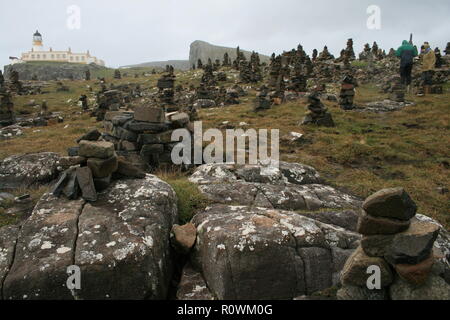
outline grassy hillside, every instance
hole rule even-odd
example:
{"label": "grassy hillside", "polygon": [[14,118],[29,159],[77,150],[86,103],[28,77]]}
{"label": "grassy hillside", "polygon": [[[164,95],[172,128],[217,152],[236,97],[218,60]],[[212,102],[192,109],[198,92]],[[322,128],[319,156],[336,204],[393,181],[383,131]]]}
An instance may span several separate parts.
{"label": "grassy hillside", "polygon": [[[292,145],[280,142],[281,160],[304,163],[313,166],[332,184],[364,197],[382,188],[402,186],[408,191],[419,206],[419,212],[432,216],[449,228],[450,224],[450,193],[440,193],[439,188],[450,186],[450,135],[450,93],[420,97],[411,96],[407,98],[416,101],[415,105],[396,112],[383,114],[356,112],[356,111],[344,112],[334,103],[325,102],[333,116],[336,128],[324,128],[312,126],[297,126],[305,113],[306,101],[291,102],[257,114],[253,112],[254,91],[241,104],[224,108],[200,110],[200,114],[204,128],[219,127],[225,120],[237,126],[244,120],[253,128],[280,129],[280,137],[291,131],[304,133],[304,139],[300,144]],[[15,104],[19,110],[29,99],[47,99],[51,111],[62,111],[65,115],[65,122],[54,126],[26,129],[23,136],[8,140],[0,141],[0,159],[15,154],[30,152],[51,151],[65,153],[66,148],[75,144],[75,139],[90,128],[101,125],[86,115],[77,114],[80,108],[73,103],[66,103],[70,99],[75,102],[81,93],[85,92],[87,83],[97,90],[98,86],[95,81],[69,81],[64,83],[72,90],[67,93],[55,93],[50,86],[51,93],[41,96],[25,97],[15,97]],[[356,103],[361,104],[371,101],[382,99],[386,96],[378,94],[378,89],[370,85],[365,85],[357,89]],[[160,174],[180,190],[188,188],[185,177],[179,172],[169,175]],[[139,82],[146,88],[153,87],[159,75],[137,78],[129,77],[116,82]],[[185,85],[197,81],[196,72],[178,74],[179,81]],[[199,207],[204,201],[196,195],[187,199]],[[191,206],[187,206],[183,214],[189,215]],[[0,211],[0,226],[2,220]]]}

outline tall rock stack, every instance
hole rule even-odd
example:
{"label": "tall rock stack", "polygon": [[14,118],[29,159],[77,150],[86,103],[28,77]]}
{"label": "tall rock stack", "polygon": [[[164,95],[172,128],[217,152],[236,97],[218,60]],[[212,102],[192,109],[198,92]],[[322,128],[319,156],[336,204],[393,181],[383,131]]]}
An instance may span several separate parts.
{"label": "tall rock stack", "polygon": [[204,72],[201,79],[201,83],[202,83],[208,86],[215,86],[216,84],[216,80],[214,75],[213,68],[211,64],[207,64],[203,69],[204,69]]}
{"label": "tall rock stack", "polygon": [[[382,190],[367,198],[363,204],[363,208],[357,226],[357,231],[363,235],[360,246],[347,261],[341,273],[341,282],[343,287],[338,291],[338,299],[349,300],[379,300],[442,299],[446,300],[450,299],[450,286],[432,269],[435,262],[433,247],[441,228],[434,223],[420,220],[415,218],[417,206],[407,193],[401,188]],[[380,279],[378,288],[376,278]],[[375,278],[369,278],[375,273]]]}
{"label": "tall rock stack", "polygon": [[353,47],[353,41],[352,39],[348,39],[347,44],[347,46],[345,50],[345,53],[349,60],[352,61],[356,59],[355,53]]}
{"label": "tall rock stack", "polygon": [[259,90],[256,101],[255,102],[255,106],[254,111],[256,112],[266,110],[271,108],[271,100],[269,96],[269,90],[264,84]]}
{"label": "tall rock stack", "polygon": [[22,84],[19,79],[19,73],[15,70],[11,70],[9,73],[9,77],[8,90],[9,92],[17,94],[21,94],[23,92],[23,88]]}
{"label": "tall rock stack", "polygon": [[319,55],[319,58],[318,56],[317,60],[322,61],[333,60],[334,58],[334,56],[330,54],[326,45],[323,50]]}
{"label": "tall rock stack", "polygon": [[97,121],[101,121],[104,120],[104,117],[107,111],[118,111],[122,107],[123,103],[123,98],[122,93],[118,90],[113,90],[103,91],[103,88],[102,91],[97,93],[96,100],[96,107],[91,115],[96,117]]}
{"label": "tall rock stack", "polygon": [[309,112],[302,121],[301,125],[314,124],[320,126],[330,127],[334,127],[335,125],[331,115],[323,104],[320,100],[320,92],[315,92],[310,94],[308,98],[308,104],[309,102],[308,108]]}
{"label": "tall rock stack", "polygon": [[367,42],[364,46],[363,53],[362,51],[359,55],[359,59],[363,61],[369,60],[372,54],[371,51],[370,45]]}
{"label": "tall rock stack", "polygon": [[435,67],[436,68],[441,68],[443,64],[441,52],[439,48],[437,46],[434,51],[435,51],[436,60]]}
{"label": "tall rock stack", "polygon": [[11,94],[6,90],[5,86],[0,84],[0,127],[7,126],[11,125],[15,123],[14,108],[14,103],[13,105]]}
{"label": "tall rock stack", "polygon": [[159,79],[158,80],[157,85],[159,92],[158,94],[160,105],[164,107],[173,106],[174,104],[174,97],[175,93],[174,89],[175,85],[175,75],[172,73],[167,73],[169,74],[165,74]]}
{"label": "tall rock stack", "polygon": [[355,81],[352,75],[346,75],[343,80],[341,86],[340,96],[339,103],[340,107],[344,110],[351,110],[355,108],[354,104],[353,104],[355,93]]}
{"label": "tall rock stack", "polygon": [[445,48],[444,52],[446,55],[450,55],[450,42],[448,42],[446,46],[446,50]]}
{"label": "tall rock stack", "polygon": [[389,96],[389,99],[396,102],[405,102],[405,97],[406,89],[405,85],[401,83],[401,79],[398,77],[396,77],[392,86],[391,87],[391,92]]}
{"label": "tall rock stack", "polygon": [[120,79],[122,78],[120,70],[116,69],[114,72],[114,79]]}
{"label": "tall rock stack", "polygon": [[231,65],[231,61],[227,52],[225,52],[222,65],[224,67],[230,67]]}
{"label": "tall rock stack", "polygon": [[271,90],[275,90],[279,76],[281,72],[282,67],[281,56],[276,56],[276,58],[273,54],[271,63],[269,67],[269,73],[268,86]]}
{"label": "tall rock stack", "polygon": [[139,155],[144,162],[154,169],[162,165],[172,165],[171,155],[172,149],[178,141],[171,141],[172,132],[176,129],[184,128],[188,128],[190,123],[189,115],[185,113],[175,112],[165,114],[163,108],[155,108],[147,106],[139,106],[132,112],[108,112],[105,117],[104,126],[110,138],[109,140],[115,144],[118,151],[123,153],[130,154]]}
{"label": "tall rock stack", "polygon": [[0,69],[0,87],[1,89],[4,85],[5,81],[2,71]]}

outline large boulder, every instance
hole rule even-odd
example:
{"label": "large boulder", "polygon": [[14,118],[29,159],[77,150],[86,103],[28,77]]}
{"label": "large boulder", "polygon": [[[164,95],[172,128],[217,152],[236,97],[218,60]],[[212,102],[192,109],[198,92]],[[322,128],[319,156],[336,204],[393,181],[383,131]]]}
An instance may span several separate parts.
{"label": "large boulder", "polygon": [[217,204],[196,215],[192,222],[197,226],[197,241],[193,252],[192,261],[194,265],[203,275],[209,289],[219,299],[290,299],[305,294],[310,294],[331,287],[333,283],[333,276],[337,269],[341,268],[348,254],[347,250],[355,249],[360,239],[358,234],[299,215],[294,212],[244,206],[229,206]]}
{"label": "large boulder", "polygon": [[60,171],[59,164],[60,156],[55,153],[46,152],[42,153],[38,153],[19,155],[14,155],[7,158],[0,162],[0,190],[9,190],[18,189],[22,187],[28,187],[31,185],[46,184],[57,178]]}
{"label": "large boulder", "polygon": [[[4,299],[166,299],[172,271],[169,237],[172,226],[177,222],[176,194],[170,186],[152,175],[147,175],[143,180],[116,181],[104,192],[100,194],[97,202],[87,203],[83,200],[71,201],[45,194],[37,204],[31,216],[23,225],[17,240],[17,247],[11,269],[7,274],[2,289]],[[66,268],[73,265],[80,267],[81,273],[81,290],[70,290],[65,286],[68,276]],[[1,242],[0,253],[4,250]]]}
{"label": "large boulder", "polygon": [[242,166],[227,164],[209,164],[199,167],[190,178],[190,181],[199,185],[199,190],[212,201],[224,204],[236,204],[286,210],[316,210],[322,208],[337,208],[341,209],[356,208],[361,207],[361,201],[353,196],[342,192],[330,186],[325,185],[315,169],[306,165],[281,162],[277,163],[272,162],[268,165],[246,165]]}

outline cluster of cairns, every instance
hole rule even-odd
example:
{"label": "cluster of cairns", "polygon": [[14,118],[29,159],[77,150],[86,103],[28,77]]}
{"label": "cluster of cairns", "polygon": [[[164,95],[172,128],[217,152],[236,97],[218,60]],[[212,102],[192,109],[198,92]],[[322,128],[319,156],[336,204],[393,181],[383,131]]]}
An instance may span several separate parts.
{"label": "cluster of cairns", "polygon": [[253,52],[251,56],[250,61],[248,62],[244,60],[240,61],[239,67],[240,75],[240,79],[242,83],[256,83],[262,80],[261,66],[260,59],[258,53],[254,52]]}
{"label": "cluster of cairns", "polygon": [[346,75],[343,80],[341,86],[341,88],[339,98],[339,103],[340,107],[344,110],[351,110],[355,108],[353,101],[354,101],[356,81],[352,75]]}
{"label": "cluster of cairns", "polygon": [[169,166],[172,164],[171,155],[173,148],[178,142],[172,142],[172,134],[175,129],[180,129],[184,128],[188,130],[192,127],[188,113],[181,112],[171,112],[166,114],[163,108],[158,108],[146,106],[138,106],[132,111],[113,111],[106,113],[104,121],[104,126],[106,133],[103,138],[116,145],[116,150],[126,155],[140,156],[143,163],[151,168],[156,168],[164,165]]}
{"label": "cluster of cairns", "polygon": [[[428,286],[436,290],[443,288],[442,294],[448,299],[450,292],[436,265],[438,259],[443,257],[440,250],[433,249],[440,230],[437,224],[416,218],[417,206],[407,193],[401,188],[382,190],[367,198],[363,205],[363,209],[358,221],[357,230],[363,236],[360,245],[347,261],[341,273],[341,282],[343,287],[338,291],[338,298],[346,300],[384,300],[388,299],[403,300],[406,295],[413,297]],[[368,279],[376,271],[380,271],[372,279]]]}
{"label": "cluster of cairns", "polygon": [[13,104],[11,95],[7,90],[5,85],[5,81],[2,73],[0,70],[0,127],[7,126],[14,124],[15,120],[14,111],[14,104]]}
{"label": "cluster of cairns", "polygon": [[331,115],[328,110],[325,106],[321,101],[319,92],[312,92],[308,97],[308,104],[309,102],[308,109],[309,111],[303,120],[301,125],[314,124],[320,126],[330,127],[334,127],[335,125]]}
{"label": "cluster of cairns", "polygon": [[54,196],[59,197],[63,195],[70,200],[75,200],[81,197],[87,201],[95,202],[98,198],[98,193],[107,189],[113,179],[135,178],[144,178],[146,173],[128,162],[122,157],[118,157],[113,143],[101,140],[102,134],[96,129],[90,131],[77,140],[79,146],[68,149],[69,156],[61,158],[60,163],[70,168],[63,172],[54,186],[51,191]]}

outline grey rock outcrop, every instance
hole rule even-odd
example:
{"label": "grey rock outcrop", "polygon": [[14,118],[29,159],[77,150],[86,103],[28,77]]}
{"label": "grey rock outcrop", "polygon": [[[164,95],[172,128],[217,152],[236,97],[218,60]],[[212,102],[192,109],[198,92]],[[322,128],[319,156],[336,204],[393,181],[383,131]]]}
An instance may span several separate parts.
{"label": "grey rock outcrop", "polygon": [[360,207],[361,203],[356,197],[349,195],[324,184],[318,173],[314,168],[300,164],[280,162],[279,165],[272,163],[268,165],[250,165],[240,166],[225,164],[209,164],[199,167],[188,180],[199,185],[199,190],[212,201],[224,204],[235,204],[287,210],[314,210],[322,208],[339,208],[344,209]]}
{"label": "grey rock outcrop", "polygon": [[14,155],[7,158],[0,162],[0,189],[6,190],[11,189],[17,189],[21,187],[29,187],[30,185],[45,184],[50,182],[57,177],[60,171],[59,164],[60,156],[55,153],[46,152],[44,153],[39,153],[19,155]]}
{"label": "grey rock outcrop", "polygon": [[[167,297],[172,269],[169,236],[173,224],[177,222],[176,194],[170,186],[152,175],[147,175],[145,179],[120,181],[115,182],[104,192],[100,194],[97,203],[88,203],[83,200],[69,201],[46,193],[35,207],[31,216],[23,225],[17,237],[17,245],[14,246],[14,236],[9,236],[7,242],[2,235],[6,233],[18,234],[14,229],[0,229],[0,277],[4,299],[163,299]],[[67,268],[72,265],[80,266],[82,278],[81,290],[70,290],[65,286],[68,277]],[[16,247],[12,255],[11,247]]]}

